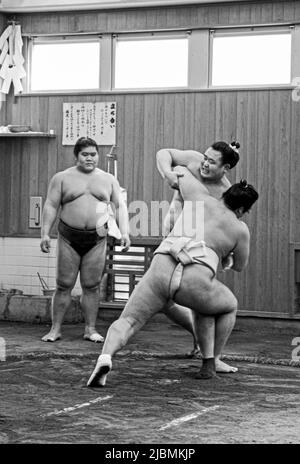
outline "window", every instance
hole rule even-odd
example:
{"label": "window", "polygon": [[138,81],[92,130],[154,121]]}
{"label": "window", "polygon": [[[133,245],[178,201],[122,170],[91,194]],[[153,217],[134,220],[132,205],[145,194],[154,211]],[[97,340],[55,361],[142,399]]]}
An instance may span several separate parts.
{"label": "window", "polygon": [[151,36],[147,37],[115,38],[115,70],[114,87],[117,89],[150,88],[181,87],[186,87],[188,83],[188,37],[185,35],[180,37],[177,33],[174,37]]}
{"label": "window", "polygon": [[233,32],[218,32],[212,33],[212,43],[211,86],[218,86],[268,85],[287,84],[291,83],[291,33],[289,29],[284,31],[273,31]]}
{"label": "window", "polygon": [[26,62],[28,62],[27,87],[28,92],[72,92],[82,91],[99,92],[180,89],[204,89],[218,87],[243,87],[291,85],[292,78],[299,75],[300,25],[290,26],[265,26],[230,28],[220,28],[213,31],[206,29],[196,29],[188,31],[169,31],[120,33],[115,35],[110,32],[106,33],[57,36],[41,36],[28,39]]}
{"label": "window", "polygon": [[72,39],[68,38],[64,40],[39,39],[33,39],[31,46],[31,70],[30,91],[37,91],[74,90],[79,89],[99,89],[100,57],[100,40],[96,38],[90,39]]}

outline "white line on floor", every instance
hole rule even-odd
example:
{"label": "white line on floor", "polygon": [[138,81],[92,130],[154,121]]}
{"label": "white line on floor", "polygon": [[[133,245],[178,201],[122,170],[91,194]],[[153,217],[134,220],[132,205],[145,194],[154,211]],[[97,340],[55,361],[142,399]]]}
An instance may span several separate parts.
{"label": "white line on floor", "polygon": [[61,410],[56,410],[52,412],[45,414],[40,415],[43,417],[49,417],[49,416],[62,414],[67,412],[71,412],[78,409],[89,406],[93,404],[107,400],[112,398],[114,396],[110,395],[107,395],[109,396],[94,398],[96,399],[91,400],[88,402],[80,404],[75,404],[75,405],[71,407],[67,407]]}
{"label": "white line on floor", "polygon": [[44,380],[39,377],[29,374],[25,374],[27,373],[23,374],[26,377],[28,377],[36,380],[40,382],[49,386],[55,385],[57,383],[54,381],[50,381]]}
{"label": "white line on floor", "polygon": [[[0,371],[1,373],[6,372],[14,371],[24,369],[25,367],[26,366],[22,367],[23,366],[14,368],[6,369],[1,369]],[[26,367],[27,369],[27,366]]]}
{"label": "white line on floor", "polygon": [[204,413],[212,411],[217,409],[221,406],[215,405],[214,406],[202,409],[203,410],[175,419],[159,428],[159,430],[164,430],[170,427],[180,425],[181,423],[189,421],[198,417],[199,416],[204,414]]}
{"label": "white line on floor", "polygon": [[247,382],[243,382],[242,385],[244,386],[248,386],[252,387],[253,386],[257,386],[265,388],[281,388],[292,389],[296,389],[300,386],[298,385],[286,385],[285,383],[281,384],[275,383],[276,384],[268,383],[257,383]]}

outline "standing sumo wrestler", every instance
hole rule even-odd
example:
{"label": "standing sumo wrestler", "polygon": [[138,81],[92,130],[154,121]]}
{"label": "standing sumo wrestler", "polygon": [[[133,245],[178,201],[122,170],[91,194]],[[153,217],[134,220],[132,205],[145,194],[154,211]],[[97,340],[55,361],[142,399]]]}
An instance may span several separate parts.
{"label": "standing sumo wrestler", "polygon": [[127,208],[117,180],[114,176],[98,168],[99,157],[97,144],[92,138],[84,137],[78,139],[74,147],[74,153],[76,165],[54,175],[50,181],[48,192],[42,215],[41,249],[45,254],[50,252],[50,231],[59,213],[57,248],[56,289],[52,303],[52,326],[50,331],[41,339],[46,342],[54,342],[61,337],[61,328],[66,310],[71,302],[71,292],[76,282],[79,272],[82,291],[81,304],[85,317],[84,339],[95,342],[103,342],[103,337],[96,331],[96,324],[99,302],[99,287],[106,259],[106,250],[107,234],[110,234],[110,224],[114,227],[108,209],[114,206],[116,213],[117,229],[123,250],[127,251],[130,245]]}

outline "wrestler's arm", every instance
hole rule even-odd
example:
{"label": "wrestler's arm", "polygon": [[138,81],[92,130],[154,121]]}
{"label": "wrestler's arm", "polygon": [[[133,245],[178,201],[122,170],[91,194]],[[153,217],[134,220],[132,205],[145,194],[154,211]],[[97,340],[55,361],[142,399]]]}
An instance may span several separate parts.
{"label": "wrestler's arm", "polygon": [[183,200],[181,201],[189,200],[193,200],[196,198],[200,200],[202,196],[204,201],[205,197],[211,197],[208,190],[204,184],[198,180],[188,168],[183,166],[175,166],[173,171],[182,176],[179,180],[179,189],[181,196]]}
{"label": "wrestler's arm", "polygon": [[50,248],[50,239],[49,235],[58,213],[61,203],[62,179],[63,175],[60,171],[52,177],[49,184],[47,196],[44,206],[42,216],[41,239],[40,246],[42,251],[49,254]]}
{"label": "wrestler's arm", "polygon": [[112,190],[111,199],[116,209],[116,221],[120,230],[122,236],[121,239],[121,246],[124,247],[121,251],[128,251],[129,247],[130,247],[129,228],[128,210],[120,188],[119,182],[114,177],[112,184]]}
{"label": "wrestler's arm", "polygon": [[176,221],[181,213],[183,208],[183,199],[179,191],[175,189],[170,205],[169,209],[164,219],[163,226],[163,236],[167,236],[172,230],[174,226]]}
{"label": "wrestler's arm", "polygon": [[236,245],[233,251],[233,266],[230,268],[238,272],[240,272],[247,266],[249,257],[250,249],[250,235],[248,227],[245,223],[241,222],[241,228],[238,240]]}
{"label": "wrestler's arm", "polygon": [[174,172],[172,169],[173,166],[181,165],[182,166],[187,166],[192,163],[202,161],[203,155],[199,152],[192,150],[186,150],[170,149],[168,148],[159,150],[156,155],[157,168],[161,175],[163,179],[166,179],[172,188],[178,189],[178,177],[180,177],[180,174]]}
{"label": "wrestler's arm", "polygon": [[193,188],[196,190],[198,195],[202,188],[203,188],[206,193],[208,193],[207,189],[202,185],[199,181],[190,171],[187,167],[181,166],[174,166],[174,173],[178,175],[178,179],[180,190],[174,192],[173,198],[168,212],[165,218],[164,223],[163,235],[166,236],[170,233],[174,226],[183,209],[184,203],[183,194],[186,200],[187,190],[189,190],[189,194],[191,193],[190,189]]}

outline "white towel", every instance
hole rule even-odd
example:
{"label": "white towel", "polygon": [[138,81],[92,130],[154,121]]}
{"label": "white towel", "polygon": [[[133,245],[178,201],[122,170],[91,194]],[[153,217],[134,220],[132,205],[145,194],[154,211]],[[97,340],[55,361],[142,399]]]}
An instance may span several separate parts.
{"label": "white towel", "polygon": [[21,81],[26,75],[26,73],[23,65],[25,60],[22,54],[22,49],[23,43],[21,33],[21,26],[19,25],[6,27],[6,29],[0,37],[0,48],[1,52],[0,57],[0,76],[3,80],[1,88],[1,92],[8,94],[11,83],[13,83],[15,95],[23,91],[23,87]]}
{"label": "white towel", "polygon": [[110,204],[105,202],[102,202],[97,205],[97,209],[96,211],[99,216],[98,220],[97,221],[97,229],[103,227],[107,222],[108,230],[108,235],[116,238],[117,239],[121,239],[122,237],[121,233],[117,225],[114,212]]}

